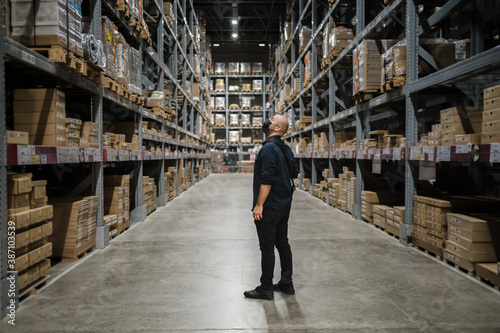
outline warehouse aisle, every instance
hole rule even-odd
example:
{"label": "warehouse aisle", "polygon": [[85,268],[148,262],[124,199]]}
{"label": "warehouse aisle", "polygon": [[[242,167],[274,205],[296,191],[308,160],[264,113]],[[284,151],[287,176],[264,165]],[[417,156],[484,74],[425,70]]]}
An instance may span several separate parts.
{"label": "warehouse aisle", "polygon": [[214,174],[117,239],[106,250],[98,251],[38,294],[25,302],[17,312],[16,327],[10,326],[5,319],[0,322],[0,332],[60,333],[77,332],[135,333],[144,332],[335,332],[500,332],[500,296],[414,249],[406,247],[372,227],[330,207],[301,191],[296,192],[292,211],[290,237],[294,256],[296,296],[275,293],[275,301],[244,299],[243,291],[256,287],[260,274],[260,257],[255,229],[251,217],[251,174]]}

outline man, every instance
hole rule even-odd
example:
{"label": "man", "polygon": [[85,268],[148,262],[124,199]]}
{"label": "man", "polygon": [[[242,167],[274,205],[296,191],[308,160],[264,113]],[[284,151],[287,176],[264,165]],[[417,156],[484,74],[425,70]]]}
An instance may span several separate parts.
{"label": "man", "polygon": [[[267,137],[255,161],[253,188],[254,197],[253,202],[253,215],[258,235],[261,254],[261,267],[262,273],[260,281],[261,285],[253,290],[244,292],[245,297],[252,298],[272,300],[274,296],[273,290],[280,291],[287,294],[295,294],[292,279],[292,255],[287,235],[288,231],[288,222],[291,205],[293,189],[291,179],[297,177],[298,173],[292,151],[280,138],[288,131],[288,121],[283,115],[275,115],[263,123],[263,130]],[[281,267],[281,279],[276,285],[272,284],[275,262],[274,246],[279,252]]]}

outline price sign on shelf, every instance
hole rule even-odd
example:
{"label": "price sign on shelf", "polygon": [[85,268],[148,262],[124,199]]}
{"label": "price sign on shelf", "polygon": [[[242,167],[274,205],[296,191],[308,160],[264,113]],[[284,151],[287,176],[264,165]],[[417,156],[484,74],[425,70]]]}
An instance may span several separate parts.
{"label": "price sign on shelf", "polygon": [[411,147],[410,150],[410,160],[419,160],[421,157],[422,152],[422,148],[420,147]]}
{"label": "price sign on shelf", "polygon": [[500,143],[491,143],[490,146],[490,152],[493,153],[500,153]]}
{"label": "price sign on shelf", "polygon": [[471,145],[469,144],[465,145],[457,145],[456,148],[455,152],[458,154],[463,154],[470,153],[471,151]]}
{"label": "price sign on shelf", "polygon": [[401,148],[394,148],[393,151],[393,155],[392,153],[393,159],[394,160],[401,160]]}
{"label": "price sign on shelf", "polygon": [[490,153],[490,157],[489,162],[492,163],[500,163],[500,152],[492,152],[494,153]]}

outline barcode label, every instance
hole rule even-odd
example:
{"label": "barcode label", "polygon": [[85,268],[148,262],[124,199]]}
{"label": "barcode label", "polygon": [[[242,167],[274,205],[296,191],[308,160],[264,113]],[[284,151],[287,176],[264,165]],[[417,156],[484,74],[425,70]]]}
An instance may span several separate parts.
{"label": "barcode label", "polygon": [[465,41],[456,41],[455,44],[455,59],[466,59],[466,45]]}

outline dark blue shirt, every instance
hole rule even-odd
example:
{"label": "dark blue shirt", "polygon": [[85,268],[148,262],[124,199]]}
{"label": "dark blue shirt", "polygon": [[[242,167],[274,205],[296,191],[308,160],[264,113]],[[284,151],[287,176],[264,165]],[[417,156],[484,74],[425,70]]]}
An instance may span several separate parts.
{"label": "dark blue shirt", "polygon": [[[259,193],[261,184],[267,185],[271,185],[271,190],[263,206],[269,208],[279,211],[284,212],[291,210],[292,191],[291,177],[296,179],[298,171],[293,154],[290,148],[283,142],[279,136],[272,136],[263,142],[263,147],[259,152],[255,161],[254,168],[253,191],[253,209],[257,203]],[[289,174],[286,158],[293,167],[292,175]],[[277,145],[281,146],[285,152],[287,156],[285,157],[282,151]]]}

